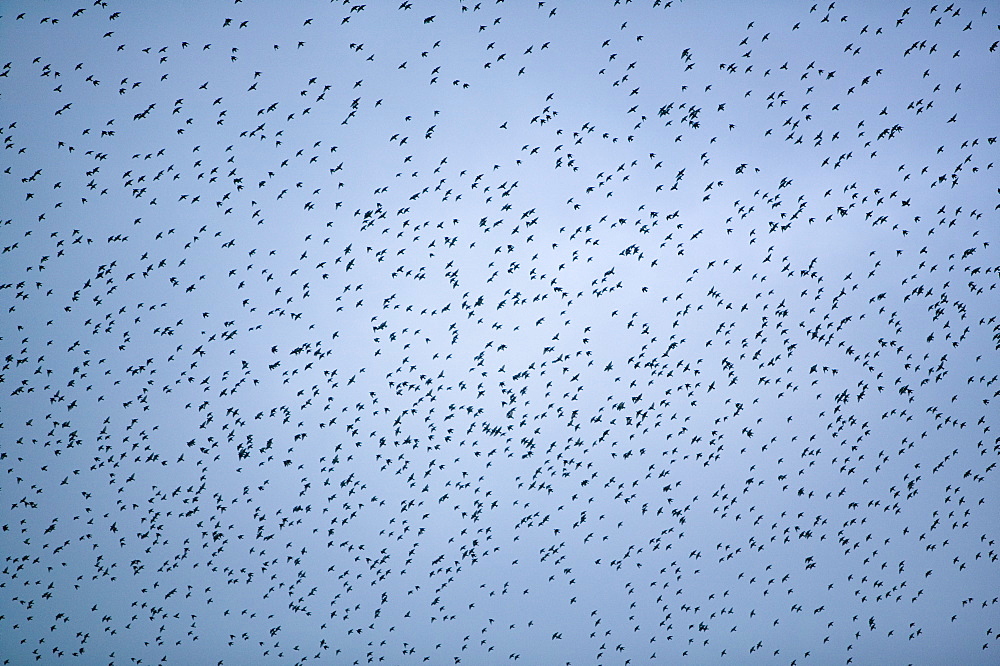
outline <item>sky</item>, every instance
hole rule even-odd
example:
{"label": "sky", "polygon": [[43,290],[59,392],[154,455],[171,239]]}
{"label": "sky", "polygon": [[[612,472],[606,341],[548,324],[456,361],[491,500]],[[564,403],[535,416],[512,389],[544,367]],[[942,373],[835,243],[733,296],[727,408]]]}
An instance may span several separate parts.
{"label": "sky", "polygon": [[998,661],[998,425],[997,82],[1000,30],[997,3],[741,2],[701,0],[290,2],[9,2],[0,5],[0,248],[0,501],[0,658],[6,664],[369,664],[989,664]]}

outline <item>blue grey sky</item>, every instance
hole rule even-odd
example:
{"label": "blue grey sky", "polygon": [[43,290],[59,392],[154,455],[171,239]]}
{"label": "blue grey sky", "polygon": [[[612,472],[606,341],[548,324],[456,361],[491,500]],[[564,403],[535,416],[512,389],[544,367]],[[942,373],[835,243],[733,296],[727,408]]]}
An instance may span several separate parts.
{"label": "blue grey sky", "polygon": [[536,1],[42,3],[11,0],[0,5],[0,248],[0,451],[1,547],[0,656],[4,663],[183,664],[996,664],[1000,576],[997,565],[997,312],[997,3]]}

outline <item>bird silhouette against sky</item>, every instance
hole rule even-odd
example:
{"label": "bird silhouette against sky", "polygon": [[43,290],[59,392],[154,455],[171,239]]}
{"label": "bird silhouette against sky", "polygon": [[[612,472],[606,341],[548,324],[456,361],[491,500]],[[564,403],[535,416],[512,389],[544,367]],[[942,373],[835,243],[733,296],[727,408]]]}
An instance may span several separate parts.
{"label": "bird silhouette against sky", "polygon": [[996,78],[1000,33],[996,3],[729,3],[706,0],[297,2],[37,3],[14,0],[0,8],[0,202],[0,501],[0,659],[3,663],[212,664],[991,664],[999,658],[998,484],[1000,359]]}

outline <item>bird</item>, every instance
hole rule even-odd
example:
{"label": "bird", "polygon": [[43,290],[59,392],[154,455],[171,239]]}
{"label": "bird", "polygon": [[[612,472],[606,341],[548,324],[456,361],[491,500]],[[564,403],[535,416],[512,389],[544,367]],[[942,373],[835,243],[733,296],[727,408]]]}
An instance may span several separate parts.
{"label": "bird", "polygon": [[883,7],[854,2],[715,8],[662,0],[589,3],[427,2],[421,9],[356,1],[274,10],[238,0],[226,11],[175,12],[168,6],[37,7],[23,2],[0,18],[11,48],[0,75],[3,180],[0,370],[4,518],[1,615],[9,663],[99,660],[240,663],[489,663],[509,661],[578,663],[735,662],[977,663],[996,641],[997,598],[986,592],[998,555],[990,504],[996,500],[997,250],[990,228],[997,144],[985,101],[997,51],[986,6]]}

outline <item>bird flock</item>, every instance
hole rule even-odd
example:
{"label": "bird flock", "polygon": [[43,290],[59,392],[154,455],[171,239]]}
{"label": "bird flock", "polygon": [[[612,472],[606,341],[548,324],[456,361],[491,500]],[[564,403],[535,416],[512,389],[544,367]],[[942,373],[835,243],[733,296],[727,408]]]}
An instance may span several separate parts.
{"label": "bird flock", "polygon": [[3,144],[0,180],[0,500],[0,658],[4,664],[460,664],[988,664],[1000,659],[998,424],[1000,326],[996,91],[1000,8],[993,3],[804,2],[730,3],[711,0],[461,0],[97,3],[11,1],[0,8],[0,134]]}

